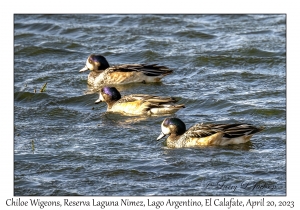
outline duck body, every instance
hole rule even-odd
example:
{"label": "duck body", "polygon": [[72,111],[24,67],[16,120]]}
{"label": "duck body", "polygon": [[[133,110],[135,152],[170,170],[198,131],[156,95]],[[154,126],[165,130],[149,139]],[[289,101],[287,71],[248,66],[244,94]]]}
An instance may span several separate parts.
{"label": "duck body", "polygon": [[123,84],[145,82],[147,83],[158,82],[165,76],[172,73],[174,71],[167,67],[154,64],[146,65],[148,64],[127,64],[111,66],[109,64],[104,56],[100,55],[91,54],[87,59],[85,67],[78,72],[83,72],[89,70],[91,71],[88,76],[88,84],[95,87],[100,87],[104,85],[111,84]]}
{"label": "duck body", "polygon": [[107,112],[118,112],[127,115],[159,115],[172,114],[178,111],[179,109],[184,108],[183,104],[179,105],[173,104],[178,101],[171,97],[164,97],[142,94],[133,94],[121,97],[121,95],[115,87],[102,87],[99,94],[99,99],[94,102],[99,103],[103,101],[107,103]]}
{"label": "duck body", "polygon": [[169,136],[166,141],[168,147],[178,148],[187,147],[201,146],[218,145],[223,146],[233,144],[239,144],[248,142],[254,134],[259,132],[263,130],[263,127],[256,127],[250,124],[243,123],[225,124],[196,124],[187,130],[184,123],[180,119],[176,118],[167,118],[162,122],[161,127],[162,131],[160,136],[156,139],[159,140],[168,134]]}

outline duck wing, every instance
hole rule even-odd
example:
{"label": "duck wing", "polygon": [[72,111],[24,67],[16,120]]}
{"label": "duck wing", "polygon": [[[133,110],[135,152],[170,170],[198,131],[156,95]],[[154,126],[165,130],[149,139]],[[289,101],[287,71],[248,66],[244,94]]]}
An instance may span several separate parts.
{"label": "duck wing", "polygon": [[130,94],[132,95],[127,95],[122,97],[118,102],[122,103],[126,102],[130,102],[139,101],[147,102],[150,104],[160,105],[161,104],[174,103],[178,101],[178,100],[172,97],[163,97],[151,95],[145,94]]}
{"label": "duck wing", "polygon": [[209,136],[221,131],[220,129],[216,128],[215,128],[210,124],[195,124],[195,125],[189,128],[184,135],[185,135],[186,138],[201,138]]}
{"label": "duck wing", "polygon": [[257,127],[252,125],[252,124],[237,123],[235,124],[218,124],[213,127],[215,127],[219,129],[222,129],[224,133],[224,137],[230,138],[234,138],[242,136],[247,136],[252,135],[261,131],[265,128],[263,127]]}
{"label": "duck wing", "polygon": [[156,104],[158,105],[165,104],[176,103],[178,100],[172,97],[168,97],[152,96],[151,97],[149,96],[147,97],[146,98],[145,96],[144,101],[148,102],[152,104]]}
{"label": "duck wing", "polygon": [[148,99],[153,97],[152,95],[142,94],[130,94],[132,95],[127,95],[122,97],[122,98],[118,100],[118,103],[122,103],[131,102],[140,101],[142,102],[147,100]]}
{"label": "duck wing", "polygon": [[117,103],[121,104],[122,102],[122,106],[125,106],[131,104],[131,106],[135,106],[137,110],[141,110],[139,111],[143,113],[154,114],[166,114],[173,113],[179,110],[180,109],[186,107],[182,104],[178,105],[173,103],[177,102],[178,101],[174,98],[170,97],[163,97],[150,95],[142,94],[131,94],[133,95],[128,95],[121,98]]}
{"label": "duck wing", "polygon": [[197,124],[191,127],[185,134],[186,135],[190,137],[200,138],[209,136],[214,134],[218,132],[222,132],[223,133],[223,137],[230,138],[234,138],[247,135],[252,135],[263,130],[265,128],[263,127],[256,127],[250,124],[236,123],[234,124]]}
{"label": "duck wing", "polygon": [[119,65],[113,66],[109,68],[110,71],[129,72],[135,71],[139,72],[143,72],[145,75],[150,76],[154,76],[167,75],[172,73],[174,71],[165,66],[161,66],[156,64],[122,64],[124,65]]}

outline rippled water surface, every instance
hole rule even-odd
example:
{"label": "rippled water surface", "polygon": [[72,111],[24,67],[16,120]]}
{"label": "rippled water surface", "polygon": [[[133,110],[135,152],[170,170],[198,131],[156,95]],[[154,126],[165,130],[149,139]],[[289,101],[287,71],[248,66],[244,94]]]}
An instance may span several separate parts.
{"label": "rippled water surface", "polygon": [[[105,196],[132,195],[286,195],[286,15],[80,15],[70,14],[68,15],[14,15],[14,195],[101,195]],[[159,84],[134,84],[117,86],[123,95],[139,93],[174,96],[180,99],[179,103],[183,103],[187,106],[174,115],[183,120],[188,128],[198,122],[245,122],[267,127],[264,131],[254,136],[251,141],[245,144],[221,147],[217,146],[177,149],[168,149],[163,141],[157,142],[156,139],[160,132],[160,125],[165,116],[155,117],[132,117],[106,113],[106,104],[93,104],[99,95],[87,85],[87,73],[78,72],[85,64],[86,59],[90,53],[98,53],[104,55],[111,64],[134,63],[157,63],[174,69],[174,73],[165,77]],[[46,91],[41,93],[40,89],[47,82]]]}

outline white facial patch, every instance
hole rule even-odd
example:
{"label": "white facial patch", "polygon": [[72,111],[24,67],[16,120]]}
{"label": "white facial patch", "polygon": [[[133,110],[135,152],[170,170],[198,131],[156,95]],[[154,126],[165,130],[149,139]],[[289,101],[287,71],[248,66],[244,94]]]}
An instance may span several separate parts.
{"label": "white facial patch", "polygon": [[99,100],[104,101],[105,101],[103,96],[101,92],[100,92],[99,96]]}
{"label": "white facial patch", "polygon": [[170,134],[170,129],[164,126],[163,123],[165,122],[162,122],[161,127],[162,132],[166,135]]}
{"label": "white facial patch", "polygon": [[89,64],[89,59],[87,59],[86,64],[87,68],[92,71],[93,69],[94,71],[94,67],[90,62]]}
{"label": "white facial patch", "polygon": [[100,92],[99,97],[95,102],[96,104],[104,101],[104,99],[101,93]]}

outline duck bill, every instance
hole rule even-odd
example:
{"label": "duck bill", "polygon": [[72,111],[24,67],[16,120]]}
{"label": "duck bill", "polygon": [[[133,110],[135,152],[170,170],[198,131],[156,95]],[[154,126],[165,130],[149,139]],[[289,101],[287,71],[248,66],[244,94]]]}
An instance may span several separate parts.
{"label": "duck bill", "polygon": [[88,70],[90,69],[86,66],[79,71],[79,72],[83,72]]}
{"label": "duck bill", "polygon": [[95,102],[95,104],[98,104],[102,102],[102,100],[101,99],[97,99]]}
{"label": "duck bill", "polygon": [[162,131],[161,134],[158,136],[157,141],[158,141],[164,137],[166,136]]}

